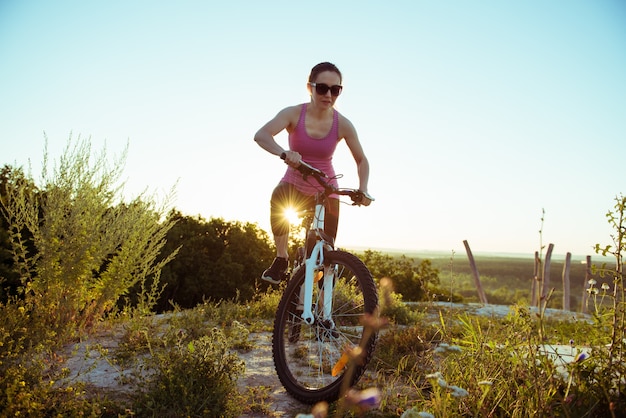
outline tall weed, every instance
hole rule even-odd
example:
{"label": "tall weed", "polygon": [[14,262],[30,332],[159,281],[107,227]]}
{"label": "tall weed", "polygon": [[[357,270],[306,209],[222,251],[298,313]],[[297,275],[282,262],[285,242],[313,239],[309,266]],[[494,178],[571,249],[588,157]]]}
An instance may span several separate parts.
{"label": "tall weed", "polygon": [[46,150],[39,188],[33,186],[34,180],[13,183],[2,196],[2,212],[8,223],[15,268],[21,275],[20,297],[32,308],[31,319],[61,334],[91,327],[106,314],[113,310],[118,299],[137,283],[152,286],[142,286],[139,308],[143,311],[149,311],[154,300],[160,270],[174,254],[159,263],[155,261],[164,243],[165,235],[172,224],[164,221],[165,205],[160,207],[149,196],[141,196],[125,204],[121,195],[122,185],[119,181],[126,153],[110,167],[104,151],[94,157],[89,140],[70,138],[63,154],[55,164],[50,164]]}
{"label": "tall weed", "polygon": [[159,290],[158,279],[161,268],[174,256],[175,252],[161,261],[155,261],[164,243],[165,235],[173,224],[163,221],[167,204],[157,205],[152,197],[143,195],[125,204],[121,195],[123,183],[119,181],[126,153],[110,166],[104,151],[94,155],[89,141],[79,138],[74,142],[71,137],[59,161],[51,163],[45,150],[41,179],[38,184],[31,175],[23,176],[6,182],[0,197],[0,211],[6,222],[12,254],[12,268],[19,276],[19,284],[0,307],[0,405],[16,414],[35,416],[56,416],[60,403],[83,411],[85,406],[77,388],[59,390],[53,383],[58,377],[50,363],[56,348],[91,329],[108,314],[115,311],[117,302],[136,282],[141,284],[141,296],[133,309],[140,314],[149,313]]}

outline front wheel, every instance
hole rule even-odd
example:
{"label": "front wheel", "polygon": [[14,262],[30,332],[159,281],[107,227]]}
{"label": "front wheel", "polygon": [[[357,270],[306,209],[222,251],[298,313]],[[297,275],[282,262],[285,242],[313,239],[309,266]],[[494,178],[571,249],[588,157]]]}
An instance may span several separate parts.
{"label": "front wheel", "polygon": [[[329,251],[324,254],[324,272],[333,274],[332,289],[324,289],[323,283],[331,283],[327,280],[321,279],[313,288],[313,307],[314,322],[310,325],[302,320],[301,290],[305,277],[305,269],[301,268],[292,277],[285,290],[279,304],[274,324],[273,341],[273,356],[278,377],[285,388],[293,397],[303,402],[312,404],[323,400],[331,402],[339,397],[341,390],[354,385],[362,375],[373,353],[376,340],[376,332],[366,333],[361,320],[365,314],[374,314],[378,305],[378,295],[372,276],[367,268],[355,255],[342,251]],[[362,361],[357,364],[346,363],[346,351],[360,345],[364,350]],[[332,309],[330,318],[324,316],[324,293],[328,291],[332,292]],[[343,386],[345,378],[351,380],[347,386]]]}

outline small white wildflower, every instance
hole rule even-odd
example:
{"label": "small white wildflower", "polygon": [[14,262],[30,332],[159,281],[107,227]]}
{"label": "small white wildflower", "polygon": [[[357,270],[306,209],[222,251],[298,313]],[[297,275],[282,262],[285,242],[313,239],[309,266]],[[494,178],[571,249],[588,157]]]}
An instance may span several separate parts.
{"label": "small white wildflower", "polygon": [[435,353],[442,354],[448,352],[455,353],[459,353],[462,351],[461,347],[460,347],[456,345],[450,345],[446,343],[441,343],[434,351]]}
{"label": "small white wildflower", "polygon": [[602,289],[602,290],[606,291],[610,289],[610,288],[609,284],[605,283],[603,283],[601,287]]}
{"label": "small white wildflower", "polygon": [[592,291],[593,294],[596,295],[600,292],[599,291],[597,288],[593,288]]}
{"label": "small white wildflower", "polygon": [[452,395],[453,397],[460,398],[465,397],[469,395],[468,391],[464,389],[457,386],[449,386],[448,388],[452,390],[451,396]]}
{"label": "small white wildflower", "polygon": [[436,418],[431,414],[427,412],[421,411],[419,411],[414,407],[404,411],[404,413],[399,417],[402,418]]}
{"label": "small white wildflower", "polygon": [[442,388],[446,388],[448,387],[447,382],[443,379],[443,375],[439,372],[437,372],[432,374],[426,375],[427,379],[432,381],[436,380],[438,385]]}
{"label": "small white wildflower", "polygon": [[598,283],[597,282],[596,280],[592,278],[592,280],[591,278],[588,282],[588,283],[590,286],[594,286]]}
{"label": "small white wildflower", "polygon": [[411,418],[418,417],[417,412],[414,408],[410,408],[410,409],[405,410],[400,417],[401,418]]}
{"label": "small white wildflower", "polygon": [[444,353],[447,349],[449,345],[446,343],[441,343],[435,348],[434,352],[437,353]]}

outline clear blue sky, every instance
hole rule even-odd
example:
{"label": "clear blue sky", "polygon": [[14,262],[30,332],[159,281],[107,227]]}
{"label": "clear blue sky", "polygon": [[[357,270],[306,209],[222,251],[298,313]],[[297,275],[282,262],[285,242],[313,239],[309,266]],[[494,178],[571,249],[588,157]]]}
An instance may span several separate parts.
{"label": "clear blue sky", "polygon": [[[111,157],[121,152],[128,140],[129,152],[124,175],[130,196],[147,189],[163,195],[178,181],[175,206],[185,214],[254,222],[269,230],[269,195],[286,167],[252,141],[255,131],[284,107],[307,101],[306,80],[311,67],[321,61],[333,61],[344,72],[344,91],[336,107],[354,123],[371,165],[370,193],[377,199],[369,208],[342,207],[338,245],[464,252],[462,240],[468,240],[474,252],[510,252],[531,254],[538,249],[541,211],[546,208],[543,243],[554,243],[556,254],[591,255],[594,243],[609,244],[611,232],[604,215],[613,205],[615,196],[626,191],[626,2],[618,0],[442,1],[197,1],[0,1],[0,164],[26,166],[30,158],[36,177],[40,170],[46,132],[51,158],[59,155],[71,133],[91,138],[96,151],[105,144]],[[356,168],[344,144],[340,144],[334,165],[345,176],[341,186],[356,186]]]}

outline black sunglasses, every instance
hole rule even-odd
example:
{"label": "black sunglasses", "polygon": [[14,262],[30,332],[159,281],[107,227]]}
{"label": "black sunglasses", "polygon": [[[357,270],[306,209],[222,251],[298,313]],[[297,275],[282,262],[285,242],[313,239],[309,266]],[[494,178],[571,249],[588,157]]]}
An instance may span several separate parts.
{"label": "black sunglasses", "polygon": [[341,92],[343,87],[340,85],[336,85],[330,86],[326,84],[322,83],[318,83],[310,82],[309,84],[310,86],[315,88],[316,93],[320,95],[324,95],[330,90],[332,96],[339,96]]}

